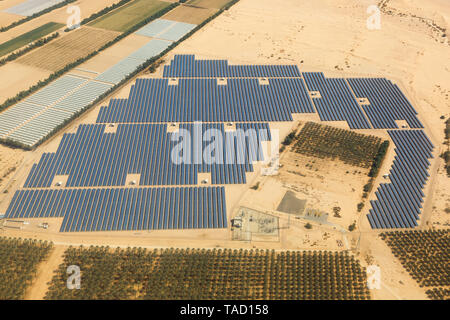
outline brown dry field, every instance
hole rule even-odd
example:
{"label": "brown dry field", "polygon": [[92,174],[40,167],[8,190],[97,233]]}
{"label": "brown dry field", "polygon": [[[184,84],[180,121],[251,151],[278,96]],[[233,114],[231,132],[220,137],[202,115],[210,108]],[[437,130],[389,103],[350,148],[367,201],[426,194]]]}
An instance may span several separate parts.
{"label": "brown dry field", "polygon": [[7,99],[15,96],[19,92],[27,89],[38,82],[40,80],[47,78],[52,72],[34,67],[20,64],[16,62],[10,62],[0,67],[0,72],[2,79],[7,79],[7,81],[0,81],[0,103],[2,103]]}
{"label": "brown dry field", "polygon": [[83,27],[71,32],[66,35],[51,42],[43,47],[39,48],[24,56],[18,59],[17,62],[21,64],[35,67],[46,70],[57,71],[61,69],[65,66],[81,58],[98,49],[119,35],[121,33],[88,27]]}
{"label": "brown dry field", "polygon": [[181,5],[176,8],[163,16],[162,18],[175,21],[188,23],[193,24],[199,24],[203,21],[217,12],[219,10],[212,8],[198,8]]}
{"label": "brown dry field", "polygon": [[[427,20],[421,20],[411,15],[428,18],[448,31],[450,11],[446,0],[432,0],[420,3],[410,0],[387,1],[387,7],[394,13],[381,15],[382,30],[370,30],[366,28],[367,8],[371,1],[325,0],[301,2],[294,0],[242,0],[176,48],[164,60],[169,60],[175,53],[192,53],[201,58],[227,59],[234,63],[257,64],[298,64],[303,71],[323,71],[327,77],[377,76],[393,79],[412,102],[426,128],[426,132],[436,146],[431,175],[424,192],[427,196],[421,221],[422,226],[449,224],[449,215],[443,210],[450,207],[450,180],[445,176],[442,159],[437,156],[442,152],[444,125],[439,116],[450,117],[449,93],[450,53],[448,39],[431,27]],[[259,173],[260,166],[255,164],[255,172],[247,174],[247,185],[226,185],[227,209],[228,220],[232,218],[241,206],[249,206],[257,210],[268,211],[280,218],[280,235],[277,241],[231,241],[231,230],[211,230],[88,233],[82,234],[58,234],[60,219],[50,220],[51,230],[38,229],[35,221],[20,231],[9,229],[0,230],[0,235],[38,238],[54,241],[57,247],[71,244],[158,247],[197,247],[201,248],[228,247],[233,248],[314,249],[343,250],[350,248],[365,266],[376,264],[381,267],[383,288],[371,292],[374,299],[425,299],[425,293],[406,272],[387,246],[367,224],[368,203],[359,215],[356,210],[366,178],[362,169],[350,168],[342,163],[303,157],[292,157],[292,153],[284,152],[280,161],[285,165],[278,176],[262,177]],[[57,135],[31,153],[0,146],[0,159],[7,159],[7,166],[17,165],[19,169],[10,175],[9,194],[0,193],[0,212],[4,212],[16,188],[23,184],[32,164],[38,161],[42,152],[55,152],[63,132],[74,132],[80,123],[94,123],[100,107],[109,103],[107,99],[64,129]],[[340,205],[342,218],[328,218],[334,225],[320,225],[314,222],[312,231],[304,228],[305,220],[289,219],[289,215],[275,211],[286,190],[293,190],[299,198],[306,198],[311,206],[328,211],[335,205]],[[320,121],[315,115],[296,115],[293,123],[272,123],[271,128],[280,130],[280,140],[300,121]],[[78,68],[97,71],[104,70],[109,63],[102,63],[102,54]],[[127,46],[120,50],[114,47],[105,51],[109,53],[108,61],[115,61],[128,51]],[[387,173],[394,157],[392,145],[379,173]],[[127,97],[132,81],[116,92],[113,97]],[[346,229],[355,218],[359,223],[355,232],[341,232],[340,227]],[[385,130],[358,130],[361,132],[387,138]],[[326,122],[325,124],[348,129],[346,122]],[[163,71],[160,67],[154,75],[144,74],[140,77],[159,77]],[[249,188],[259,181],[261,187],[256,191]],[[288,173],[288,169],[300,171],[302,175]],[[305,164],[313,162],[313,170],[306,169]],[[344,242],[344,247],[337,246],[337,240]],[[374,199],[375,187],[368,199]],[[324,239],[325,232],[331,234],[330,238]],[[384,180],[378,177],[375,186]],[[353,174],[354,169],[363,173]]]}

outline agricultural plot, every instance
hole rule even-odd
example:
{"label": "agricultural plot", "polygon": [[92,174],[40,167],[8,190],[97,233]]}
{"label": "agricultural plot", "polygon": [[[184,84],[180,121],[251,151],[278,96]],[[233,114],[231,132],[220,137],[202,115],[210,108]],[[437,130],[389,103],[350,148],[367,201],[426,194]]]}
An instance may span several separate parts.
{"label": "agricultural plot", "polygon": [[38,264],[44,260],[48,255],[52,247],[51,243],[32,240],[15,239],[0,237],[0,300],[23,299],[27,288],[29,287],[36,273]]}
{"label": "agricultural plot", "polygon": [[71,32],[66,36],[64,36],[50,43],[45,46],[34,51],[17,60],[18,63],[52,71],[57,71],[63,68],[67,65],[77,60],[86,56],[90,53],[98,49],[119,35],[117,32],[103,30],[92,28],[84,27]]}
{"label": "agricultural plot", "polygon": [[229,3],[233,0],[192,0],[186,3],[189,5],[198,7],[209,8],[213,8],[220,9],[222,8],[227,4]]}
{"label": "agricultural plot", "polygon": [[[359,262],[352,256],[345,253],[315,251],[311,252],[281,252],[257,250],[206,249],[156,249],[151,251],[141,248],[111,250],[106,247],[83,247],[66,249],[63,262],[56,271],[45,298],[49,300],[56,299],[227,299],[371,299],[366,284],[366,274]],[[66,285],[67,279],[66,269],[70,265],[78,265],[83,271],[83,284],[80,290],[68,290]]]}
{"label": "agricultural plot", "polygon": [[446,291],[441,289],[447,289],[450,284],[449,270],[450,252],[450,230],[405,231],[391,232],[383,233],[380,235],[390,248],[395,257],[397,257],[405,269],[419,285],[430,289],[429,295],[433,294],[435,288],[437,288],[436,295],[438,296]]}
{"label": "agricultural plot", "polygon": [[309,156],[324,158],[338,159],[348,164],[359,167],[366,168],[370,168],[381,143],[381,139],[377,137],[360,134],[351,131],[318,124],[310,122],[307,122],[297,137],[294,147],[295,152]]}
{"label": "agricultural plot", "polygon": [[64,26],[64,25],[58,23],[50,22],[43,25],[33,30],[23,34],[15,38],[0,45],[0,57],[7,54],[32,42],[55,31]]}
{"label": "agricultural plot", "polygon": [[199,24],[214,14],[218,11],[218,9],[212,8],[203,8],[187,6],[179,6],[163,16],[163,19],[173,20],[176,21],[193,24]]}
{"label": "agricultural plot", "polygon": [[95,20],[91,23],[89,25],[93,27],[120,32],[124,32],[161,10],[170,5],[170,3],[156,0],[136,0]]}

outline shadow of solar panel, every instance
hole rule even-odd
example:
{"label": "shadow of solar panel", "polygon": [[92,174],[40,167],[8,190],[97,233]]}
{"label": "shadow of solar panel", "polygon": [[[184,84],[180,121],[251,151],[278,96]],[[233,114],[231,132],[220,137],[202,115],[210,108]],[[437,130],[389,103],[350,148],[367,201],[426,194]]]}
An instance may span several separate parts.
{"label": "shadow of solar panel", "polygon": [[97,123],[135,123],[158,122],[192,122],[196,121],[211,122],[222,122],[231,121],[235,122],[262,121],[292,121],[292,113],[313,113],[314,109],[302,79],[269,79],[269,85],[260,85],[257,79],[229,79],[226,85],[218,85],[216,80],[210,79],[180,79],[177,85],[170,85],[167,79],[137,79],[136,84],[131,88],[129,98],[126,103],[111,103],[106,109],[102,110],[101,116],[97,119]]}
{"label": "shadow of solar panel", "polygon": [[389,176],[391,182],[387,184],[382,182],[376,192],[377,200],[370,201],[372,206],[367,216],[371,227],[375,229],[384,228],[411,228],[417,226],[424,196],[423,190],[429,175],[428,171],[430,164],[429,159],[433,158],[432,151],[434,147],[429,139],[422,130],[401,130],[399,131],[388,131],[396,147],[395,151],[396,155],[391,168]]}

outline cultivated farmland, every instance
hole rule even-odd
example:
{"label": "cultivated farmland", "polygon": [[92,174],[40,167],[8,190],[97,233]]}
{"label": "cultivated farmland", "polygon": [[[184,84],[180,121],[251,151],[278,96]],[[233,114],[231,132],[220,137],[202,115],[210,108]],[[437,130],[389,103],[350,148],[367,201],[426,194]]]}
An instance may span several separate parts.
{"label": "cultivated farmland", "polygon": [[34,41],[55,31],[64,26],[65,25],[59,23],[49,22],[37,28],[2,44],[0,44],[0,56],[5,55]]}
{"label": "cultivated farmland", "polygon": [[329,126],[308,122],[302,129],[296,139],[297,141],[294,147],[295,151],[301,154],[323,158],[336,158],[348,164],[364,168],[369,168],[380,146],[381,139],[376,137],[356,133],[352,131],[336,128]]}
{"label": "cultivated farmland", "polygon": [[86,27],[84,27],[71,32],[66,36],[60,38],[39,49],[32,52],[17,60],[18,63],[52,71],[57,71],[63,68],[67,65],[87,55],[101,47],[118,36],[117,32],[110,31]]}
{"label": "cultivated farmland", "polygon": [[109,30],[122,32],[126,31],[164,8],[170,5],[170,3],[156,0],[136,0],[100,18],[95,20],[88,25],[98,28]]}
{"label": "cultivated farmland", "polygon": [[38,264],[44,260],[48,255],[52,247],[51,243],[34,240],[25,240],[0,237],[0,300],[21,299],[23,298],[26,290],[32,282],[36,274]]}
{"label": "cultivated farmland", "polygon": [[206,8],[214,8],[219,9],[223,7],[227,4],[231,2],[233,0],[192,0],[187,3],[188,4],[194,6]]}
{"label": "cultivated farmland", "polygon": [[199,24],[211,16],[219,10],[212,8],[201,8],[188,6],[179,6],[168,13],[161,18],[176,21],[193,24]]}
{"label": "cultivated farmland", "polygon": [[[346,253],[311,251],[306,252],[296,251],[278,252],[266,250],[198,249],[156,249],[151,251],[141,248],[111,250],[106,247],[92,247],[86,248],[68,248],[65,254],[64,264],[60,265],[49,287],[46,299],[270,299],[370,299],[366,283],[366,275],[358,260]],[[83,287],[79,290],[68,290],[66,286],[67,276],[66,270],[69,265],[79,265],[83,275]]]}

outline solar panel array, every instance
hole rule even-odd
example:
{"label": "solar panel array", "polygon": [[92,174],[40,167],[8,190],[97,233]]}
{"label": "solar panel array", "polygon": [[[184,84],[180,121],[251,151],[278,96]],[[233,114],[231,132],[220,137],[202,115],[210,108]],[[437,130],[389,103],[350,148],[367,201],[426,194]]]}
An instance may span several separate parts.
{"label": "solar panel array", "polygon": [[8,218],[37,218],[64,217],[61,227],[60,232],[147,230],[170,229],[217,228],[227,228],[225,192],[223,187],[193,187],[183,188],[177,187],[175,188],[123,188],[44,190],[21,190],[16,192],[6,213]]}
{"label": "solar panel array", "polygon": [[[165,68],[163,79],[138,79],[131,89],[128,99],[112,99],[107,107],[102,107],[95,124],[81,125],[76,133],[65,134],[56,153],[44,153],[38,164],[34,164],[22,190],[16,192],[6,214],[10,218],[49,217],[64,217],[61,232],[203,228],[226,228],[225,192],[223,187],[212,186],[197,187],[200,173],[211,173],[211,185],[246,183],[246,172],[253,171],[253,161],[262,160],[261,143],[272,139],[267,121],[291,121],[293,113],[314,113],[316,108],[322,121],[347,121],[351,129],[388,128],[397,128],[396,120],[406,120],[411,127],[421,127],[417,114],[399,88],[386,79],[347,79],[325,78],[322,73],[300,73],[297,67],[281,66],[231,66],[220,60],[195,60],[194,55],[179,55]],[[170,41],[153,40],[92,81],[73,76],[65,76],[29,98],[0,114],[0,137],[12,138],[31,145],[117,83],[151,56],[161,51]],[[390,183],[381,183],[368,215],[371,228],[403,228],[417,226],[424,196],[423,189],[427,179],[433,146],[422,130],[390,130],[389,134],[396,145],[396,156],[390,172]],[[175,25],[161,20],[139,31],[149,36],[164,34]],[[57,190],[52,184],[56,176],[68,176],[64,186]],[[241,130],[260,133],[256,137],[240,135]],[[186,161],[181,163],[174,162],[174,150]],[[359,98],[367,98],[370,104],[359,106]],[[185,151],[177,149],[181,145],[193,152],[185,157]],[[130,175],[139,175],[138,181],[129,184]],[[310,91],[318,91],[321,95],[315,98]],[[210,153],[209,163],[202,155]],[[181,139],[183,133],[189,135],[187,140]]]}
{"label": "solar panel array", "polygon": [[391,181],[389,184],[382,183],[376,192],[377,200],[371,201],[372,207],[369,211],[368,217],[371,228],[410,228],[418,225],[417,221],[421,210],[424,194],[423,189],[427,180],[429,175],[428,171],[430,164],[429,159],[433,158],[432,151],[434,147],[429,139],[422,130],[401,130],[399,131],[388,131],[396,147],[396,155],[393,164],[391,168],[389,177]]}
{"label": "solar panel array", "polygon": [[[116,133],[105,133],[106,125],[81,125],[76,134],[65,134],[56,153],[44,154],[38,164],[34,165],[24,185],[25,188],[33,188],[50,187],[55,175],[69,175],[66,187],[121,186],[126,185],[127,174],[140,174],[139,185],[198,185],[198,172],[211,172],[211,184],[246,183],[246,172],[253,171],[252,162],[263,160],[260,142],[270,140],[270,132],[267,124],[249,123],[251,124],[236,124],[236,131],[225,131],[224,124],[182,124],[179,128],[188,131],[189,136],[183,136],[193,148],[192,153],[179,164],[173,160],[172,153],[181,138],[180,129],[177,133],[167,132],[167,124],[144,124],[118,125]],[[212,144],[213,140],[218,134],[224,139],[216,144]],[[208,146],[217,150],[208,153]],[[206,152],[212,157],[205,157]]]}
{"label": "solar panel array", "polygon": [[176,78],[240,78],[293,77],[301,78],[301,74],[297,66],[293,65],[229,65],[227,60],[196,60],[194,55],[175,55],[173,59],[169,65],[164,66],[163,77]]}
{"label": "solar panel array", "polygon": [[379,129],[394,129],[399,127],[394,120],[406,120],[410,128],[423,128],[422,123],[417,118],[417,113],[411,104],[401,91],[398,86],[386,79],[382,78],[356,78],[352,79],[347,79],[357,98],[367,98],[371,104],[362,106],[374,128]]}
{"label": "solar panel array", "polygon": [[156,20],[148,24],[136,32],[136,34],[144,36],[149,37],[171,41],[175,42],[181,39],[185,35],[194,29],[198,25],[169,20],[163,19],[156,19]]}
{"label": "solar panel array", "polygon": [[357,102],[356,101],[345,79],[331,78],[325,78],[323,73],[303,73],[304,78],[308,88],[311,91],[319,91],[321,96],[320,98],[313,98],[314,103],[321,120],[324,121],[347,121],[351,129],[367,129],[371,128],[369,123]]}
{"label": "solar panel array", "polygon": [[36,13],[38,13],[48,8],[64,1],[65,0],[27,0],[5,10],[4,11],[4,12],[26,16],[31,16]]}
{"label": "solar panel array", "polygon": [[132,86],[128,100],[119,102],[111,101],[110,105],[101,109],[96,123],[116,123],[169,122],[186,122],[201,121],[205,122],[248,121],[292,121],[292,113],[314,113],[313,107],[302,79],[269,79],[269,85],[260,85],[258,79],[228,79],[226,86],[218,84],[216,79],[180,79],[177,85],[170,85],[168,79],[137,79],[136,84]]}

